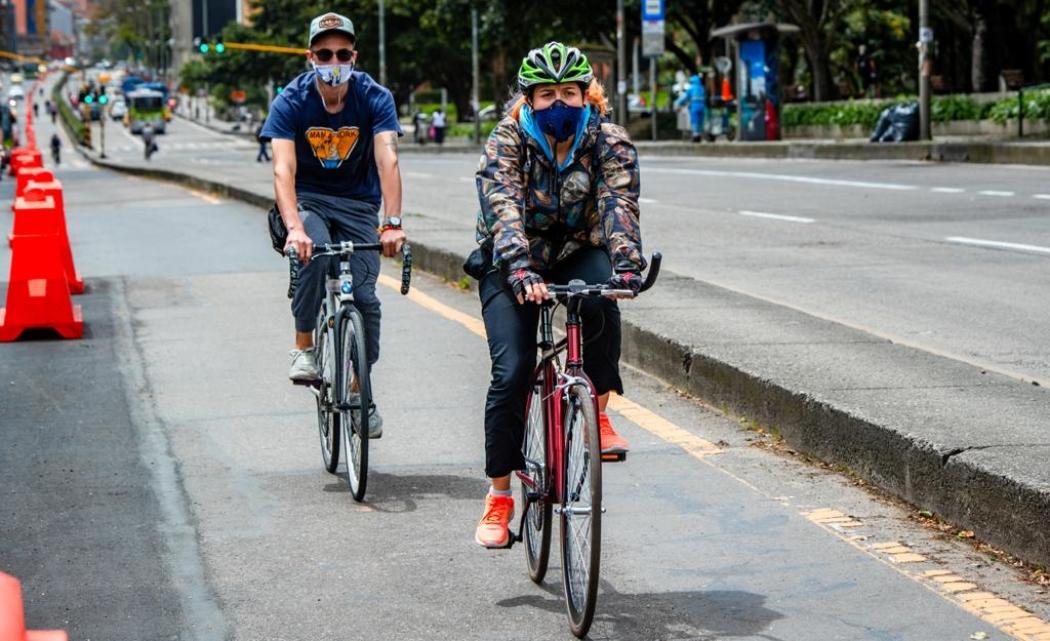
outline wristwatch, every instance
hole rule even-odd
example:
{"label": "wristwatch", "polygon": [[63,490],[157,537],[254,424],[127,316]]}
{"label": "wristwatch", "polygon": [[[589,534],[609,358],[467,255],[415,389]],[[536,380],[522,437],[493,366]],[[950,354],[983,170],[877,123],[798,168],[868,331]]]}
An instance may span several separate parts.
{"label": "wristwatch", "polygon": [[389,217],[385,217],[380,227],[380,232],[385,231],[389,229],[402,229],[402,219],[398,216],[391,216]]}

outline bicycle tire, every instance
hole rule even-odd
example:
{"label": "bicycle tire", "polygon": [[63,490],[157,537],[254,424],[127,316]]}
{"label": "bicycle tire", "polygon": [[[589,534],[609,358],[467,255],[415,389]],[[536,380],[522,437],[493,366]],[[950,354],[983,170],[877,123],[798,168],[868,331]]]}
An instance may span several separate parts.
{"label": "bicycle tire", "polygon": [[571,631],[578,638],[584,637],[590,628],[595,609],[600,566],[601,520],[601,461],[599,432],[593,393],[589,385],[575,384],[568,388],[565,401],[565,450],[562,503],[560,513],[560,528],[562,559],[563,589]]}
{"label": "bicycle tire", "polygon": [[328,342],[326,305],[322,304],[315,331],[314,342],[318,368],[321,377],[317,397],[317,417],[322,456],[324,467],[327,472],[334,474],[338,468],[341,440],[339,414],[333,406],[334,383],[332,374],[334,370],[335,356],[335,348]]}
{"label": "bicycle tire", "polygon": [[[340,345],[339,354],[339,381],[340,403],[345,409],[341,410],[340,421],[342,429],[348,488],[356,502],[363,501],[367,486],[369,440],[368,435],[368,425],[371,400],[369,366],[367,362],[365,336],[362,318],[356,310],[348,306],[340,313],[339,326]],[[349,407],[352,381],[355,375],[359,383],[359,401],[354,408]],[[353,421],[355,413],[359,421]],[[363,426],[358,430],[355,425]]]}
{"label": "bicycle tire", "polygon": [[[546,414],[543,401],[544,378],[542,372],[532,386],[531,392],[526,402],[526,428],[523,451],[526,462],[526,471],[536,483],[539,496],[538,500],[531,503],[524,517],[524,539],[528,572],[530,579],[537,584],[542,583],[548,567],[551,540],[552,518],[552,506],[548,492],[548,482],[546,470],[547,437]],[[523,482],[521,488],[522,505],[526,504],[527,488]]]}

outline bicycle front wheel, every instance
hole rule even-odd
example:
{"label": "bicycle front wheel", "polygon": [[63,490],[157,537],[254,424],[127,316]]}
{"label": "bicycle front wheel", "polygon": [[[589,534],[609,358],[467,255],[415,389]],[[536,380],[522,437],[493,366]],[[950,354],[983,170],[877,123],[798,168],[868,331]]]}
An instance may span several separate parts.
{"label": "bicycle front wheel", "polygon": [[[368,452],[368,431],[371,397],[369,367],[366,355],[365,333],[361,316],[354,309],[346,307],[340,317],[339,323],[340,349],[339,387],[341,400],[340,423],[342,430],[348,485],[354,500],[363,501],[367,484]],[[356,384],[357,390],[352,389]]]}
{"label": "bicycle front wheel", "polygon": [[560,528],[563,572],[563,587],[571,630],[578,638],[585,636],[591,624],[595,608],[599,575],[601,526],[601,460],[598,423],[592,391],[588,385],[577,384],[570,387],[566,396],[564,418],[565,459],[564,464],[563,501],[560,511]]}
{"label": "bicycle front wheel", "polygon": [[314,335],[315,354],[321,379],[318,385],[317,396],[317,418],[322,456],[325,470],[334,475],[338,465],[340,450],[340,427],[339,414],[333,406],[334,393],[335,347],[328,339],[327,314],[326,305],[322,304]]}
{"label": "bicycle front wheel", "polygon": [[[525,473],[533,482],[535,487],[531,489],[523,483],[521,487],[522,505],[529,504],[528,509],[524,516],[524,538],[528,571],[530,579],[537,583],[542,583],[548,566],[551,538],[552,507],[548,491],[549,481],[547,471],[547,432],[546,415],[543,398],[543,378],[542,374],[534,381],[526,405],[526,427],[523,451],[525,462]],[[526,494],[531,493],[536,497],[531,503],[526,500]]]}

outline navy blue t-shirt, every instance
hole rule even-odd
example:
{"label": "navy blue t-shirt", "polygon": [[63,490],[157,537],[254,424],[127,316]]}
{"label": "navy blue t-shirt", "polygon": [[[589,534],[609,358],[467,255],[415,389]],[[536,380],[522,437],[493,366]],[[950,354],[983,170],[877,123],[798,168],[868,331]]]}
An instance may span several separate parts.
{"label": "navy blue t-shirt", "polygon": [[296,77],[272,103],[270,113],[262,129],[261,138],[295,140],[297,162],[295,191],[324,194],[380,204],[381,190],[374,155],[374,135],[391,130],[402,134],[391,92],[374,81],[366,72],[353,72],[342,112],[332,114],[326,111],[316,84],[317,73],[311,70]]}

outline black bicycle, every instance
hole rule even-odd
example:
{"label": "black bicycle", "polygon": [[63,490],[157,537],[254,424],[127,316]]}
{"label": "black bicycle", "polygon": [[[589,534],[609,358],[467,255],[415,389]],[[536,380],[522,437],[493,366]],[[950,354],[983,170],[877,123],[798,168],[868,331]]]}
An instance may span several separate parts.
{"label": "black bicycle", "polygon": [[[358,244],[349,241],[315,246],[312,257],[339,256],[338,269],[326,279],[326,295],[319,312],[314,337],[314,347],[320,378],[308,383],[316,396],[318,423],[324,469],[330,473],[336,473],[342,444],[349,490],[356,501],[363,501],[367,483],[369,429],[370,414],[373,409],[369,366],[366,355],[366,336],[362,314],[353,304],[353,280],[350,268],[350,257],[354,252],[383,250],[380,243]],[[412,257],[409,243],[402,244],[402,294],[408,294],[411,279]],[[298,285],[298,274],[301,264],[294,248],[289,248],[290,278],[288,297],[292,298]]]}

